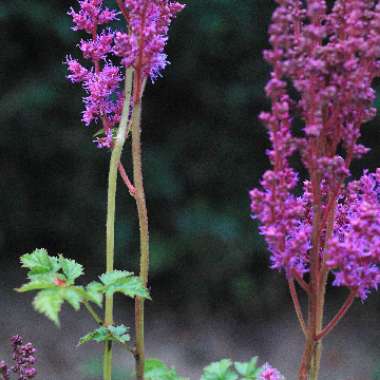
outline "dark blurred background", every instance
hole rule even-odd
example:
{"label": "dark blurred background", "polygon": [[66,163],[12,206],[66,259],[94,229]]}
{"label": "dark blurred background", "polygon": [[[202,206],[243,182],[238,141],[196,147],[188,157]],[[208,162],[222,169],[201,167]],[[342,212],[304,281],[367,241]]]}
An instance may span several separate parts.
{"label": "dark blurred background", "polygon": [[[171,62],[161,79],[146,89],[143,114],[144,169],[151,230],[151,290],[154,301],[148,307],[147,337],[149,354],[166,360],[194,379],[207,362],[229,356],[238,361],[259,354],[262,360],[270,360],[292,380],[302,349],[302,338],[292,311],[284,277],[268,269],[268,253],[255,223],[250,218],[248,193],[258,182],[268,163],[265,153],[268,143],[265,128],[256,120],[260,111],[270,107],[263,90],[271,69],[263,61],[261,52],[267,45],[267,30],[274,3],[268,0],[189,0],[187,8],[173,24],[167,51]],[[28,297],[14,293],[12,289],[21,283],[24,274],[17,264],[19,255],[44,246],[53,254],[60,252],[83,263],[87,267],[88,279],[102,273],[104,262],[106,184],[109,152],[98,150],[91,140],[96,129],[83,127],[80,120],[82,91],[65,80],[64,58],[68,54],[79,57],[76,46],[83,35],[70,31],[71,21],[66,12],[75,1],[21,0],[0,0],[0,125],[0,286],[2,312],[0,316],[0,353],[7,353],[6,339],[18,330],[40,347],[41,379],[98,379],[96,355],[102,354],[100,347],[74,349],[78,336],[89,330],[87,317],[65,308],[61,330],[55,330],[51,323],[33,311]],[[322,380],[379,380],[380,334],[379,327],[380,297],[375,294],[363,305],[357,304],[326,344]],[[116,240],[116,267],[137,271],[138,230],[134,203],[121,183],[119,187]],[[364,141],[373,149],[367,158],[356,164],[354,172],[358,175],[363,168],[375,169],[380,159],[378,118],[364,128]],[[330,289],[329,316],[341,304],[345,294],[343,290]],[[131,318],[132,306],[123,299],[119,299],[120,318]],[[130,145],[125,148],[123,162],[130,169]],[[121,368],[126,364],[121,351],[115,364]]]}

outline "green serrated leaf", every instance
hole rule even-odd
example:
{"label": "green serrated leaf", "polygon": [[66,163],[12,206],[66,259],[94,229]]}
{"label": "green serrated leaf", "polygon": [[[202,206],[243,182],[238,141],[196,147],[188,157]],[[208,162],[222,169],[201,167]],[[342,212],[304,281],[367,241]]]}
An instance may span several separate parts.
{"label": "green serrated leaf", "polygon": [[40,290],[44,289],[53,288],[55,285],[50,282],[44,281],[34,281],[30,282],[21,286],[21,287],[16,289],[16,291],[21,293],[36,290]]}
{"label": "green serrated leaf", "polygon": [[92,331],[84,336],[80,338],[78,345],[81,345],[89,342],[92,341],[100,342],[105,341],[108,334],[108,332],[107,328],[106,328],[102,326],[102,327]]}
{"label": "green serrated leaf", "polygon": [[60,265],[57,257],[53,257],[49,256],[46,249],[38,249],[28,254],[24,254],[21,258],[22,267],[29,269],[32,274],[38,274],[50,272],[56,272],[60,269]]}
{"label": "green serrated leaf", "polygon": [[113,338],[112,340],[116,341],[122,344],[123,344],[129,341],[130,339],[130,335],[126,332],[128,332],[129,328],[124,325],[119,325],[117,326],[109,326],[108,329]]}
{"label": "green serrated leaf", "polygon": [[47,282],[53,285],[54,281],[54,280],[58,279],[65,280],[64,276],[57,272],[53,271],[49,272],[43,273],[38,273],[30,272],[28,273],[27,278],[32,282]]}
{"label": "green serrated leaf", "polygon": [[205,367],[202,375],[200,380],[236,380],[239,376],[229,368],[232,366],[232,361],[229,359],[223,359],[219,361],[212,363],[206,367]]}
{"label": "green serrated leaf", "polygon": [[260,370],[261,369],[257,367],[257,363],[258,357],[252,357],[250,361],[246,362],[235,362],[234,365],[237,372],[244,378],[248,380],[256,380],[256,379],[259,374]]}
{"label": "green serrated leaf", "polygon": [[61,309],[61,307],[64,301],[60,293],[60,290],[57,286],[56,288],[48,289],[41,290],[36,296],[33,301],[33,305],[35,310],[45,315],[57,325],[59,326],[59,320],[58,315]]}
{"label": "green serrated leaf", "polygon": [[86,335],[81,338],[78,344],[79,345],[92,341],[94,341],[98,343],[106,341],[112,341],[117,342],[123,344],[129,341],[131,336],[126,332],[130,329],[122,324],[118,326],[110,326],[108,327],[102,326],[97,329],[92,331]]}
{"label": "green serrated leaf", "polygon": [[114,284],[116,281],[135,275],[131,272],[118,270],[113,270],[115,271],[105,273],[98,277],[105,286],[106,286]]}
{"label": "green serrated leaf", "polygon": [[100,280],[104,285],[104,292],[108,295],[112,295],[115,293],[121,293],[132,298],[138,296],[144,298],[151,299],[148,290],[144,286],[140,278],[133,275],[133,273],[125,271],[119,271],[117,270],[112,272],[106,273],[100,276]]}
{"label": "green serrated leaf", "polygon": [[100,307],[102,307],[103,296],[104,286],[98,282],[93,282],[89,283],[86,287],[84,291],[85,293],[85,297],[87,300],[96,304]]}
{"label": "green serrated leaf", "polygon": [[179,376],[174,368],[170,368],[164,363],[157,359],[146,359],[144,365],[144,379],[147,380],[187,380],[186,378]]}
{"label": "green serrated leaf", "polygon": [[66,301],[77,311],[80,309],[80,305],[83,299],[81,290],[79,287],[71,286],[69,287],[62,287],[61,290],[61,294],[62,298]]}
{"label": "green serrated leaf", "polygon": [[80,264],[71,259],[67,259],[62,256],[61,255],[59,259],[61,266],[62,270],[69,284],[73,284],[78,277],[79,277],[84,273],[83,266]]}

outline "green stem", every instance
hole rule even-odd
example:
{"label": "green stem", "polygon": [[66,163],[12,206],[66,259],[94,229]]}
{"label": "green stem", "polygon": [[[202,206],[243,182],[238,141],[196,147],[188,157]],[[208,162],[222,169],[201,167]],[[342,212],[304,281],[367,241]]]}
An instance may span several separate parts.
{"label": "green stem", "polygon": [[[118,168],[124,143],[127,135],[129,114],[132,86],[133,70],[127,70],[125,84],[125,100],[120,123],[112,152],[110,163],[108,181],[107,217],[106,230],[106,272],[112,272],[114,268],[114,240],[115,218],[115,206]],[[108,340],[105,344],[103,363],[103,380],[112,380],[112,343]],[[113,296],[105,296],[105,306],[104,325],[108,326],[113,324]]]}
{"label": "green stem", "polygon": [[93,318],[98,325],[102,325],[103,323],[102,319],[100,317],[96,311],[94,309],[89,303],[90,302],[85,301],[84,304],[85,307],[89,313]]}
{"label": "green stem", "polygon": [[[142,165],[141,142],[141,98],[139,98],[135,104],[132,119],[132,147],[133,169],[135,192],[135,197],[138,214],[140,235],[140,277],[143,283],[147,287],[149,263],[149,237],[148,220],[145,195],[143,181]],[[144,346],[144,299],[136,296],[135,305],[135,313],[136,347],[135,357],[136,363],[136,376],[137,380],[144,380],[144,363],[145,359]]]}

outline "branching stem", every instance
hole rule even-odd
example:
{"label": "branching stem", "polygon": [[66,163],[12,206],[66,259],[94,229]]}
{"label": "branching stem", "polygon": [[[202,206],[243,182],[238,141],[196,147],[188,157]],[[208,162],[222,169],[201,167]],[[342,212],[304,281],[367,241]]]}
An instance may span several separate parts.
{"label": "branching stem", "polygon": [[345,315],[353,303],[356,297],[356,292],[352,290],[344,303],[335,316],[322,330],[315,338],[315,340],[319,340],[323,338],[329,334],[336,326],[339,322]]}
{"label": "branching stem", "polygon": [[306,282],[300,275],[295,272],[294,271],[293,276],[296,281],[304,291],[308,294],[310,294],[310,286]]}

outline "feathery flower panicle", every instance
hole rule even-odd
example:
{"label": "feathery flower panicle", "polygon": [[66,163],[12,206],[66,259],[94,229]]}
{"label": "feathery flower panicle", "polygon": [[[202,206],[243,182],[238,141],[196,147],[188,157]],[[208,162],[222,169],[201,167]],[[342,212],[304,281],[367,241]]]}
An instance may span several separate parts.
{"label": "feathery flower panicle", "polygon": [[[335,274],[334,285],[348,287],[364,300],[371,289],[376,289],[380,281],[380,270],[379,239],[380,235],[379,170],[374,174],[365,173],[360,180],[346,184],[350,174],[350,165],[353,159],[359,158],[368,152],[368,148],[359,143],[362,125],[375,117],[373,80],[380,76],[380,1],[336,0],[330,10],[324,0],[277,0],[278,6],[274,13],[269,31],[271,50],[264,51],[264,59],[273,66],[271,78],[266,87],[266,93],[272,103],[272,110],[261,114],[260,118],[267,128],[272,147],[267,153],[273,168],[264,174],[260,189],[254,189],[250,192],[252,216],[261,222],[260,232],[264,235],[271,252],[272,267],[284,270],[289,278],[295,275],[303,277],[310,269],[310,255],[313,248],[319,251],[320,265],[324,265]],[[290,165],[289,159],[297,150],[308,173],[309,180],[304,183],[302,196],[294,195],[300,181],[296,172]],[[303,137],[296,137],[292,130],[295,118],[303,122]],[[291,99],[288,90],[290,82],[298,93],[297,99]],[[317,238],[313,242],[313,232]],[[329,226],[330,218],[334,223]]]}
{"label": "feathery flower panicle", "polygon": [[154,81],[168,63],[164,48],[167,42],[167,35],[172,19],[185,7],[181,3],[164,0],[125,0],[124,2],[128,16],[128,33],[119,32],[116,34],[114,51],[116,55],[120,56],[124,65],[128,67],[132,66],[141,71],[144,77],[150,76]]}
{"label": "feathery flower panicle", "polygon": [[[68,55],[66,62],[69,73],[67,77],[73,83],[81,83],[86,93],[84,100],[85,109],[82,116],[83,123],[87,126],[93,123],[102,122],[103,134],[94,140],[99,148],[112,148],[113,142],[113,128],[119,123],[124,100],[121,85],[123,78],[123,68],[134,67],[141,85],[145,79],[149,77],[154,81],[160,74],[168,63],[167,57],[164,51],[167,41],[168,30],[172,20],[185,6],[179,3],[167,0],[127,0],[119,2],[122,7],[121,11],[104,7],[103,0],[81,0],[78,12],[71,8],[68,14],[72,17],[75,31],[85,31],[89,37],[80,41],[79,48],[84,59],[90,61],[90,68],[84,66],[77,60]],[[122,15],[127,20],[126,31],[114,31],[108,25],[118,19]],[[116,63],[118,57],[120,62]]]}
{"label": "feathery flower panicle", "polygon": [[326,254],[328,267],[334,271],[335,277],[334,286],[344,286],[357,289],[361,298],[365,299],[370,289],[377,289],[380,279],[379,263],[380,263],[380,172],[379,168],[376,173],[366,173],[357,181],[353,181],[349,184],[338,205],[334,235],[331,240]]}
{"label": "feathery flower panicle", "polygon": [[80,9],[77,13],[72,7],[68,13],[72,17],[74,25],[72,29],[75,31],[83,30],[92,35],[96,34],[98,26],[109,23],[117,19],[118,12],[115,11],[108,8],[103,7],[103,0],[83,0],[79,1]]}

